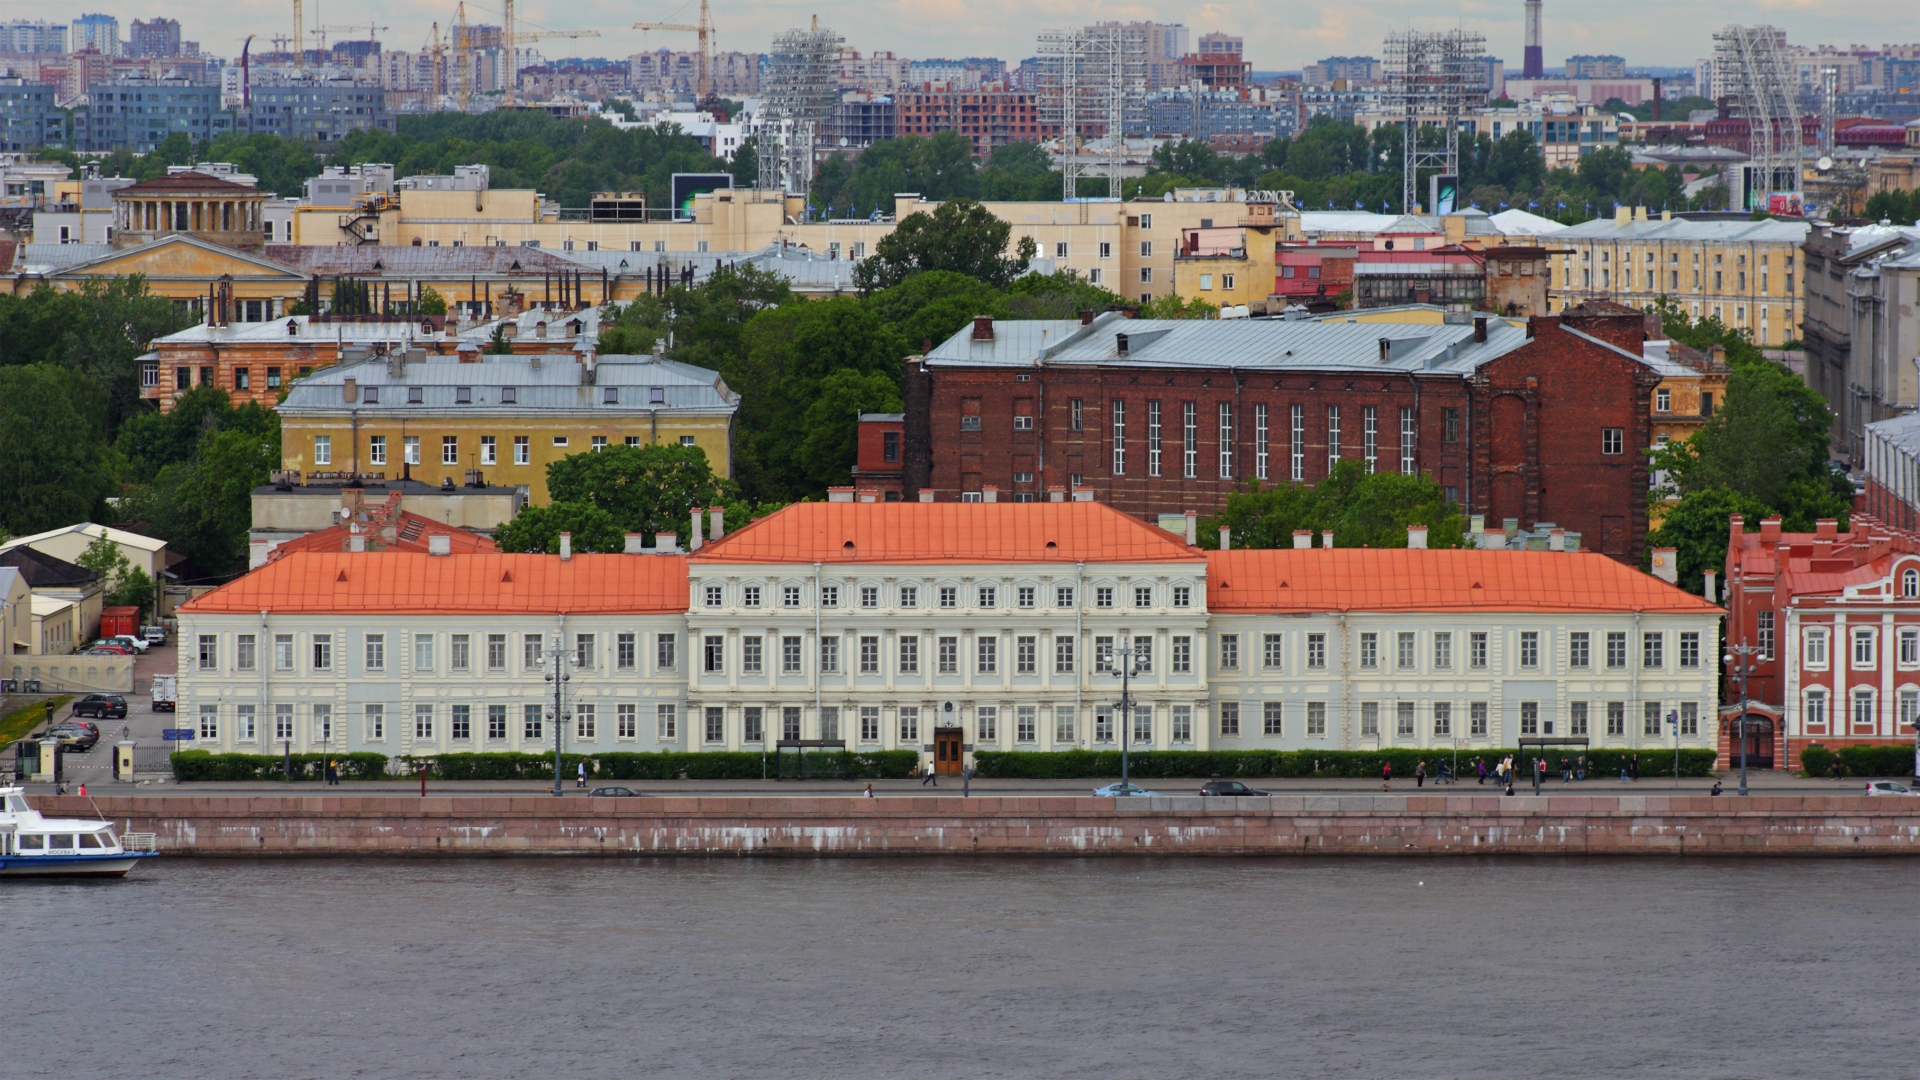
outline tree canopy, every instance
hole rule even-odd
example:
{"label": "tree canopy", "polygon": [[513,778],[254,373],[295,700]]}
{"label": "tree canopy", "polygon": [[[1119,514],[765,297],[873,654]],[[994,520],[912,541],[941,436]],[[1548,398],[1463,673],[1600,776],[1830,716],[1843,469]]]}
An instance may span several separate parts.
{"label": "tree canopy", "polygon": [[1365,462],[1348,458],[1338,463],[1327,478],[1317,484],[1277,484],[1230,495],[1222,512],[1202,520],[1201,547],[1218,549],[1218,527],[1229,526],[1234,546],[1257,548],[1291,548],[1295,530],[1310,530],[1318,541],[1323,532],[1332,530],[1336,547],[1406,548],[1408,526],[1427,525],[1429,548],[1467,547],[1464,516],[1430,476],[1368,471]]}
{"label": "tree canopy", "polygon": [[1026,270],[1036,252],[1033,238],[1022,236],[1014,259],[1005,256],[1013,226],[972,199],[953,199],[940,204],[932,213],[916,212],[899,221],[893,231],[876,243],[874,255],[861,262],[856,271],[856,283],[863,294],[896,285],[917,273],[936,270],[959,272],[1001,289]]}

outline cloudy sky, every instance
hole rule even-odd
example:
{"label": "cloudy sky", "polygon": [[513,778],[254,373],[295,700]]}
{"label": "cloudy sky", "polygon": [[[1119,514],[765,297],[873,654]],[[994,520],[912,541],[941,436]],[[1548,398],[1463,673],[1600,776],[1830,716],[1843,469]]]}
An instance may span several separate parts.
{"label": "cloudy sky", "polygon": [[[1324,56],[1377,53],[1383,33],[1395,28],[1439,28],[1459,25],[1485,33],[1491,52],[1517,68],[1522,50],[1522,0],[1227,0],[1187,3],[1105,0],[713,0],[718,48],[761,52],[777,30],[805,25],[815,13],[861,51],[890,50],[905,57],[991,55],[1014,61],[1032,54],[1036,31],[1106,19],[1183,21],[1195,35],[1217,29],[1240,34],[1256,70],[1290,70]],[[1617,53],[1633,64],[1683,66],[1710,52],[1712,30],[1730,21],[1783,25],[1794,43],[1871,44],[1920,41],[1920,2],[1906,0],[1545,0],[1545,52],[1550,66],[1575,53]],[[648,48],[685,47],[691,36],[628,30],[633,20],[689,21],[698,14],[698,0],[519,0],[522,25],[602,31],[601,39],[541,43],[544,54],[622,56]],[[292,18],[287,0],[135,0],[87,0],[74,10],[99,11],[120,17],[125,38],[129,22],[163,11],[183,23],[183,36],[217,55],[236,55],[244,35],[286,33]],[[305,0],[307,20],[330,27],[379,20],[386,48],[418,49],[435,20],[451,25],[454,4],[436,0]],[[497,0],[468,4],[469,21],[497,22]],[[16,10],[12,17],[49,18],[43,10]]]}

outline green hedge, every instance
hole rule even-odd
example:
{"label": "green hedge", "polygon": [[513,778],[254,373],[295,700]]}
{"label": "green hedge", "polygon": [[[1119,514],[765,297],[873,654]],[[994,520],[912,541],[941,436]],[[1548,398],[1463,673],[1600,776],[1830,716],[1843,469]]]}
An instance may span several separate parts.
{"label": "green hedge", "polygon": [[[1239,777],[1246,778],[1379,778],[1384,762],[1391,762],[1396,779],[1411,779],[1418,762],[1426,761],[1430,776],[1437,772],[1438,762],[1455,760],[1449,749],[1389,749],[1376,751],[1292,751],[1270,750],[1151,751],[1130,754],[1129,776],[1142,779]],[[975,761],[979,776],[993,778],[1059,779],[1102,779],[1120,776],[1120,752],[1075,750],[1056,752],[976,752]],[[1514,756],[1517,770],[1523,779],[1533,757],[1544,757],[1555,776],[1563,753],[1530,751],[1526,756],[1510,749],[1459,754],[1461,776],[1471,776],[1474,758],[1485,758],[1489,767],[1508,755]],[[1601,750],[1588,752],[1589,778],[1615,776],[1632,752]],[[1715,750],[1681,750],[1680,771],[1682,776],[1711,776]],[[1671,775],[1674,757],[1671,749],[1639,752],[1641,776]]]}
{"label": "green hedge", "polygon": [[1913,743],[1885,745],[1855,745],[1842,747],[1837,751],[1815,744],[1804,747],[1799,754],[1803,773],[1810,777],[1830,777],[1836,760],[1842,765],[1842,775],[1867,778],[1908,777],[1914,776],[1915,754]]}
{"label": "green hedge", "polygon": [[[589,780],[757,780],[774,775],[775,764],[771,756],[756,752],[666,752],[562,754],[562,776],[570,780],[578,775],[578,766],[584,762]],[[433,775],[443,780],[519,780],[552,779],[554,755],[518,753],[460,753],[405,761],[430,761]],[[847,754],[849,777],[861,779],[903,778],[911,775],[921,756],[913,750]]]}
{"label": "green hedge", "polygon": [[[175,779],[182,782],[201,781],[279,781],[285,778],[286,756],[231,753],[216,754],[202,749],[174,752],[170,757]],[[296,781],[323,781],[325,777],[325,761],[335,761],[341,780],[370,780],[387,778],[388,757],[378,753],[359,752],[343,754],[292,754],[292,779]]]}

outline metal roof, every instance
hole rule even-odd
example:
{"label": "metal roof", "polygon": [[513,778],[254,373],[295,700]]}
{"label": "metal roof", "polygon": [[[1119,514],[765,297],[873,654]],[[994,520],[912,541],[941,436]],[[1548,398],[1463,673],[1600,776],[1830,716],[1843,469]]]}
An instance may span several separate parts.
{"label": "metal roof", "polygon": [[581,271],[582,267],[554,252],[528,247],[468,246],[464,247],[268,245],[260,252],[265,258],[306,275],[341,276],[404,276],[410,274],[454,274],[538,277],[548,273]]}
{"label": "metal roof", "polygon": [[1804,241],[1811,227],[1809,223],[1773,220],[1745,221],[1636,220],[1621,225],[1611,218],[1601,218],[1574,225],[1553,234],[1554,240],[1585,239],[1635,241],[1799,243]]}
{"label": "metal roof", "polygon": [[[187,344],[208,342],[222,344],[284,342],[299,344],[324,343],[363,344],[376,343],[387,344],[441,337],[429,324],[404,318],[369,321],[330,320],[315,322],[307,316],[285,316],[270,321],[250,323],[231,323],[225,326],[198,325],[155,340],[154,344]],[[290,322],[298,333],[287,333]]]}
{"label": "metal roof", "polygon": [[693,266],[697,276],[704,277],[722,267],[750,264],[762,270],[780,274],[800,291],[851,290],[858,261],[846,258],[831,259],[796,245],[775,245],[752,251],[696,253],[604,250],[590,251],[580,250],[551,252],[556,256],[595,271],[604,270],[615,276],[642,276],[650,269],[663,267],[676,272],[688,265]]}
{"label": "metal roof", "polygon": [[[739,398],[714,371],[649,356],[602,356],[594,366],[592,383],[581,361],[569,354],[484,356],[479,363],[462,363],[447,357],[431,357],[424,362],[390,364],[385,357],[327,367],[295,382],[278,410],[283,414],[344,412],[351,408],[403,415],[412,412],[474,410],[521,412],[541,410],[645,412],[651,409],[729,414],[737,408]],[[343,383],[354,379],[360,401],[354,407],[343,401]],[[510,387],[514,392],[512,402],[502,400]],[[409,401],[415,388],[420,391],[420,401]],[[463,388],[470,400],[458,400]],[[657,388],[663,400],[652,400]]]}
{"label": "metal roof", "polygon": [[101,244],[22,244],[17,248],[13,271],[33,276],[45,275],[85,262],[113,254],[115,248],[110,244],[102,243]]}

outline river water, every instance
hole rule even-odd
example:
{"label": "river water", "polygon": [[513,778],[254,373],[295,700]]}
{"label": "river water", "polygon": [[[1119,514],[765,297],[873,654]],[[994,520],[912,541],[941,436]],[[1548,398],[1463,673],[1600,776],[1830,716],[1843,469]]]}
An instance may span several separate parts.
{"label": "river water", "polygon": [[1559,1076],[1774,1077],[1914,1075],[1920,1039],[1911,963],[1920,863],[1906,861],[1089,859],[1085,860],[463,860],[205,861],[161,858],[119,884],[0,883],[0,990],[9,1019],[0,1068],[6,1077],[384,1077],[653,1076],[794,1077]]}

